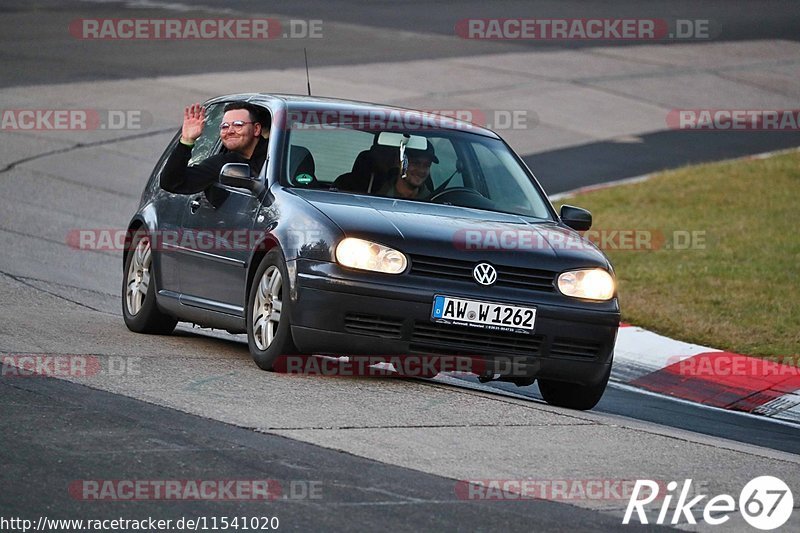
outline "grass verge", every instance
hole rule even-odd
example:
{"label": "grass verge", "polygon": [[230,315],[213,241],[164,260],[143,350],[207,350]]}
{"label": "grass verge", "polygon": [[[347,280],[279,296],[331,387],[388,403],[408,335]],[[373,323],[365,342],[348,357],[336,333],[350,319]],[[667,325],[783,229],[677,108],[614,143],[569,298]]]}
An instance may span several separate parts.
{"label": "grass verge", "polygon": [[623,320],[674,338],[747,355],[780,357],[800,355],[800,224],[800,153],[795,152],[762,159],[699,165],[661,173],[644,182],[583,193],[560,202],[590,209],[594,219],[592,240],[598,243],[614,264],[618,280]]}

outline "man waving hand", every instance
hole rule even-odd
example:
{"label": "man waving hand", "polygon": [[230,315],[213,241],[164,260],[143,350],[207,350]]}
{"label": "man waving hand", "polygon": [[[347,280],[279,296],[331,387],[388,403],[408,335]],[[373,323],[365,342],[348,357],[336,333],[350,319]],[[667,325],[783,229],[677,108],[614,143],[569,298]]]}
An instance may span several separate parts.
{"label": "man waving hand", "polygon": [[269,117],[264,109],[246,102],[232,102],[225,105],[223,118],[220,127],[220,135],[225,152],[210,157],[193,166],[188,165],[194,144],[203,132],[205,119],[205,109],[198,103],[185,107],[184,117],[180,140],[171,153],[161,174],[160,187],[170,192],[182,194],[191,194],[203,191],[210,185],[217,182],[223,164],[235,162],[249,164],[253,175],[258,175],[265,161],[267,153],[267,140],[261,133],[269,131]]}

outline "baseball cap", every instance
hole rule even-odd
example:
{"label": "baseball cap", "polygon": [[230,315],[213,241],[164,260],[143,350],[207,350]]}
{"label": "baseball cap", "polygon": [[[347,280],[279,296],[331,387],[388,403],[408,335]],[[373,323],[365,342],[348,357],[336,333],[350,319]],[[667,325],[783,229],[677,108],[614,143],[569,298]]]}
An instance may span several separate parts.
{"label": "baseball cap", "polygon": [[425,158],[429,159],[434,163],[439,163],[439,161],[435,154],[435,152],[432,144],[428,139],[427,145],[425,150],[413,149],[407,149],[406,152],[407,157],[417,159],[421,158]]}

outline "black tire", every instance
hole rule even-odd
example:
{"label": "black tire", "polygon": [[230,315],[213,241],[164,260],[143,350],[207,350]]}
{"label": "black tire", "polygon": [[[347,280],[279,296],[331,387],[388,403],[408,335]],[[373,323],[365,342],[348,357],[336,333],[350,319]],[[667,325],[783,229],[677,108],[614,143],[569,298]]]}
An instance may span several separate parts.
{"label": "black tire", "polygon": [[124,266],[122,284],[122,306],[124,321],[129,330],[140,333],[157,334],[170,334],[174,329],[178,320],[171,316],[162,312],[158,307],[155,295],[155,278],[152,266],[152,251],[148,234],[142,230],[138,230],[133,236]]}
{"label": "black tire", "polygon": [[[248,293],[246,317],[248,344],[251,355],[257,366],[263,370],[271,370],[278,357],[298,353],[291,336],[290,317],[291,305],[288,286],[288,273],[283,255],[279,249],[274,248],[264,256],[255,274]],[[277,321],[274,312],[276,299],[280,304]],[[280,277],[277,288],[269,284],[274,282],[276,272]],[[264,291],[259,287],[264,279]],[[269,301],[269,307],[264,303]],[[269,332],[264,328],[271,328]]]}
{"label": "black tire", "polygon": [[551,405],[578,410],[589,410],[596,406],[602,397],[607,385],[610,375],[611,365],[609,365],[606,373],[601,381],[594,385],[582,385],[542,379],[538,379],[539,389],[545,401]]}

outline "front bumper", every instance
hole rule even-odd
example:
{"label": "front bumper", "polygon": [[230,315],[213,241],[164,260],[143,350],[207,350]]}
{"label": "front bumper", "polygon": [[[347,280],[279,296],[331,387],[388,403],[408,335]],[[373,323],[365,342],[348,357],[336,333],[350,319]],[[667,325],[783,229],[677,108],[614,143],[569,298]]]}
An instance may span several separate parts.
{"label": "front bumper", "polygon": [[[332,263],[298,260],[290,263],[292,333],[296,345],[303,352],[353,355],[408,356],[428,355],[466,358],[483,361],[481,368],[520,379],[536,377],[590,385],[603,379],[611,362],[620,316],[616,301],[599,303],[558,302],[567,299],[560,295],[518,290],[487,292],[486,288],[458,281],[418,279],[404,275],[392,276],[351,271]],[[532,334],[501,332],[457,325],[434,323],[430,318],[434,294],[512,303],[537,307],[535,328]]]}

